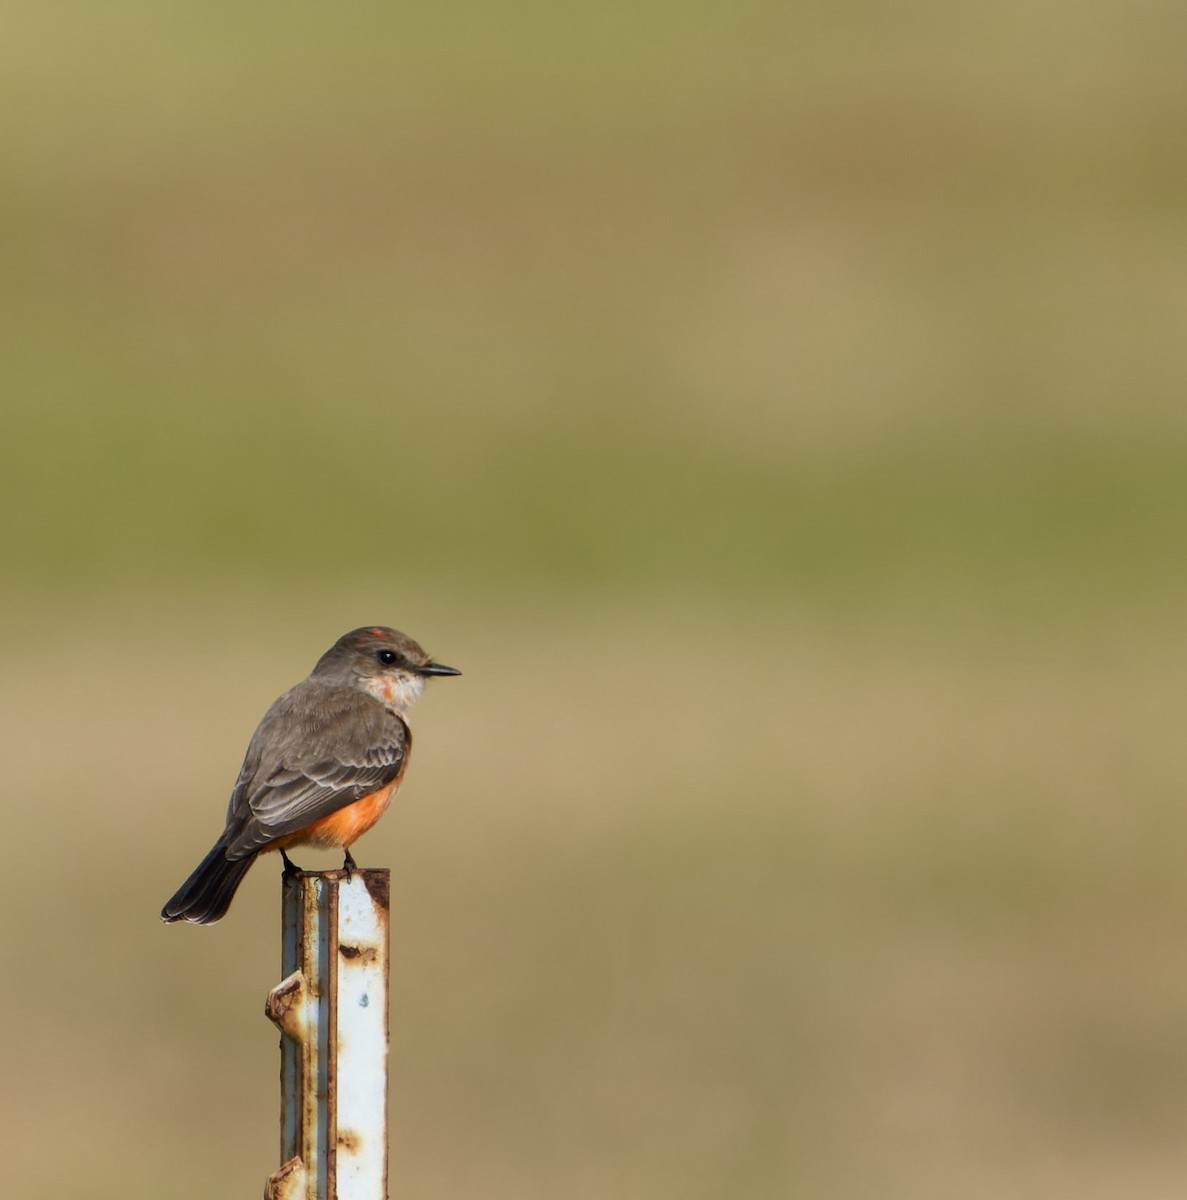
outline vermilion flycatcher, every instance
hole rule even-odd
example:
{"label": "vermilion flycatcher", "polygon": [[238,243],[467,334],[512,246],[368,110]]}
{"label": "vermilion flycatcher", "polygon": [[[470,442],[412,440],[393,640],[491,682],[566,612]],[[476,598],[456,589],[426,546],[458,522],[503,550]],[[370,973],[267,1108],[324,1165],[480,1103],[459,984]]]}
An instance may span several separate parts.
{"label": "vermilion flycatcher", "polygon": [[356,868],[348,847],[380,819],[406,770],[412,738],[405,716],[422,692],[427,677],[458,675],[462,672],[436,662],[411,638],[389,627],[360,628],[344,635],[321,657],[309,677],[275,700],[253,735],[228,805],[225,829],[213,848],[162,910],[162,920],[212,924],[225,914],[238,887],[257,855],[279,848],[287,871],[295,870],[284,848],[305,844],[344,849],[344,870]]}

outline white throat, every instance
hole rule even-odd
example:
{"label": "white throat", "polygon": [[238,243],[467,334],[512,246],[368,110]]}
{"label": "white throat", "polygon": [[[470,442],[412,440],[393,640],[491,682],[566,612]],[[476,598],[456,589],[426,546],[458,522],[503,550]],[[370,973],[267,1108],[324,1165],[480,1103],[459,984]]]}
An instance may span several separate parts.
{"label": "white throat", "polygon": [[388,708],[403,715],[413,706],[420,697],[424,689],[425,681],[423,677],[411,672],[399,671],[392,675],[367,678],[362,683],[363,688]]}

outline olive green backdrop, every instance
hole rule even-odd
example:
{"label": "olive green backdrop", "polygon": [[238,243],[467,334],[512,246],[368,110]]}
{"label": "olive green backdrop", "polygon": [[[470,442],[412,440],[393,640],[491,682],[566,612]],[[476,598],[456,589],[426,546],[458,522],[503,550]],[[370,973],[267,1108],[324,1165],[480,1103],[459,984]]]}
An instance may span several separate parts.
{"label": "olive green backdrop", "polygon": [[1187,617],[1187,142],[1186,9],[1167,4],[599,3],[264,5],[127,2],[0,7],[0,712],[4,733],[0,1134],[7,1194],[25,1200],[183,1200],[257,1194],[276,1163],[276,1039],[260,1008],[279,971],[277,864],[257,865],[224,925],[165,929],[156,912],[220,830],[226,795],[257,717],[346,628],[381,621],[408,630],[465,677],[432,685],[415,715],[416,753],[400,801],[356,856],[394,869],[393,1196],[588,1200],[1179,1198],[1187,1172]]}

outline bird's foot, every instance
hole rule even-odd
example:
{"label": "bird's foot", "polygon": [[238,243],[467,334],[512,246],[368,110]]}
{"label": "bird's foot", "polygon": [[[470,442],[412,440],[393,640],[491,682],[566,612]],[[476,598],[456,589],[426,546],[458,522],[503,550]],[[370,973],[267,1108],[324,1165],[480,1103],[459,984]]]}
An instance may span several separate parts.
{"label": "bird's foot", "polygon": [[302,873],[300,868],[294,864],[282,847],[280,853],[284,865],[282,875],[285,877],[291,877]]}
{"label": "bird's foot", "polygon": [[345,871],[348,881],[352,876],[354,871],[358,869],[355,861],[350,853],[348,848],[344,848],[344,855],[343,870]]}

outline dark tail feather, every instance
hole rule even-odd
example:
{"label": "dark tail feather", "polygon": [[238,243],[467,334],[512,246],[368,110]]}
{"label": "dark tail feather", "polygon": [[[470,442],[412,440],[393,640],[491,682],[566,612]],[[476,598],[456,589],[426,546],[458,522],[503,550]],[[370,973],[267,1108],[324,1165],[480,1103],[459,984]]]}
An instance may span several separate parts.
{"label": "dark tail feather", "polygon": [[185,920],[199,924],[215,923],[225,915],[236,891],[254,860],[255,855],[233,859],[227,859],[224,844],[220,841],[212,849],[162,910],[161,919],[166,922]]}

